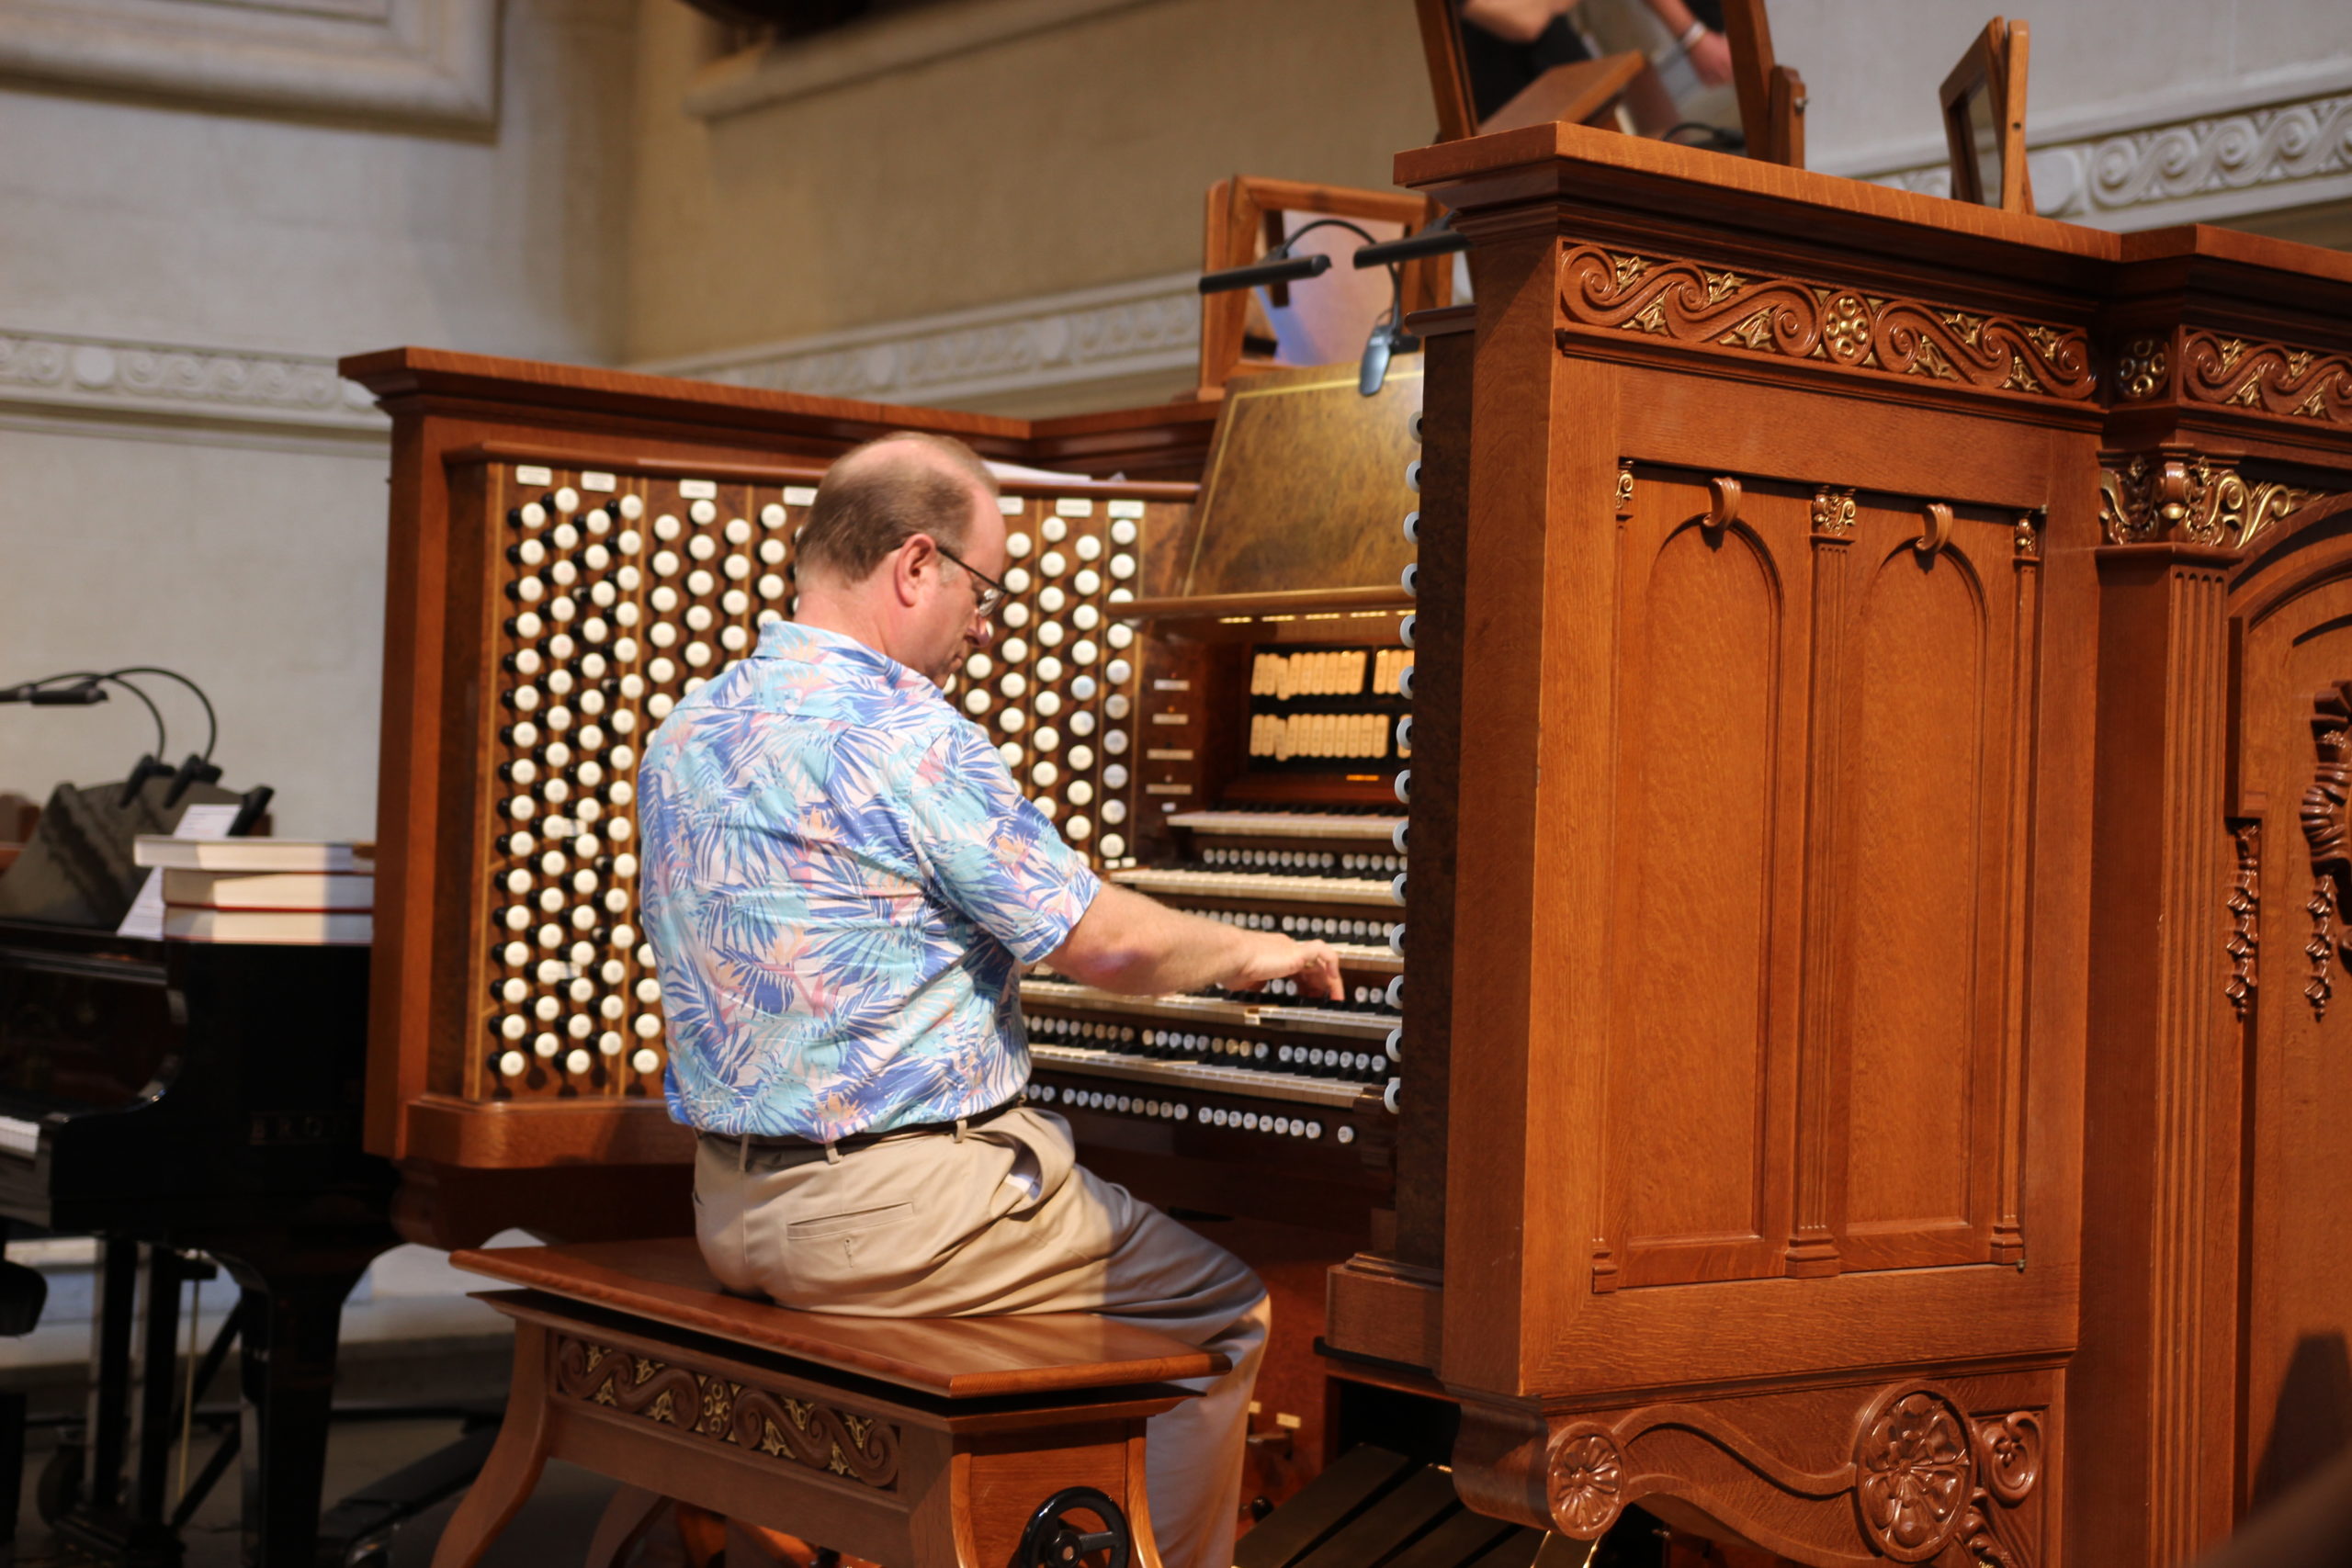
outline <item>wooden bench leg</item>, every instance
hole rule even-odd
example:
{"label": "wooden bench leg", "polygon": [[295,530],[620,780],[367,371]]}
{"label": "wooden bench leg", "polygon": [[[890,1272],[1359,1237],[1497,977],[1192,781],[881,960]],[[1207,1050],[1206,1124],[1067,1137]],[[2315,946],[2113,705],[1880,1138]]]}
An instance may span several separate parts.
{"label": "wooden bench leg", "polygon": [[667,1509],[674,1506],[669,1498],[647,1488],[625,1484],[613,1495],[601,1518],[586,1554],[584,1568],[618,1568],[625,1556],[642,1540]]}
{"label": "wooden bench leg", "polygon": [[436,1545],[431,1568],[472,1568],[526,1501],[537,1482],[547,1459],[546,1333],[538,1325],[518,1321],[510,1397],[500,1436],[481,1474],[468,1491]]}

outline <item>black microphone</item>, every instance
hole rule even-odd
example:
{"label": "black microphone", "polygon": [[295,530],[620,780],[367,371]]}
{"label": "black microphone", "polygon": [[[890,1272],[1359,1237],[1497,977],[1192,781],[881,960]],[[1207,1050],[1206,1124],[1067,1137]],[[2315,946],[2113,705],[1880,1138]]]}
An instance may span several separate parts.
{"label": "black microphone", "polygon": [[216,784],[223,774],[219,765],[210,764],[200,754],[190,752],[178,769],[171,773],[171,784],[165,793],[163,804],[166,809],[175,807],[195,783]]}
{"label": "black microphone", "polygon": [[1199,292],[1207,294],[1289,282],[1319,276],[1329,269],[1331,259],[1328,254],[1315,253],[1304,255],[1274,257],[1250,265],[1202,275],[1198,283]]}
{"label": "black microphone", "polygon": [[1360,363],[1359,391],[1362,396],[1370,397],[1381,391],[1393,354],[1417,352],[1421,345],[1419,338],[1384,320],[1374,326],[1367,342]]}
{"label": "black microphone", "polygon": [[93,705],[108,700],[109,694],[94,680],[71,686],[43,686],[30,682],[0,690],[0,703],[24,702],[35,705]]}
{"label": "black microphone", "polygon": [[1468,236],[1438,226],[1419,233],[1362,247],[1353,254],[1353,265],[1358,268],[1408,262],[1450,253],[1466,252],[1473,247]]}

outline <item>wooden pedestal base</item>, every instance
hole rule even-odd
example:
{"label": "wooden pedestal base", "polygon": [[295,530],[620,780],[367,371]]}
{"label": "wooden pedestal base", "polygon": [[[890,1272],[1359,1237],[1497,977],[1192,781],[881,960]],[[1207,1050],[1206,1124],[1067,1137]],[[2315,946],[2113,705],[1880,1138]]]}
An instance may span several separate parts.
{"label": "wooden pedestal base", "polygon": [[516,1322],[515,1370],[498,1444],[439,1541],[434,1568],[471,1568],[524,1503],[549,1458],[564,1459],[625,1483],[591,1556],[600,1565],[618,1560],[664,1498],[897,1568],[1042,1568],[1081,1538],[1129,1537],[1136,1568],[1159,1568],[1144,1487],[1145,1422],[1192,1396],[1163,1380],[1214,1376],[1225,1359],[1157,1334],[1081,1314],[895,1321],[791,1312],[721,1293],[686,1240],[463,1253],[458,1265],[532,1287],[481,1296]]}

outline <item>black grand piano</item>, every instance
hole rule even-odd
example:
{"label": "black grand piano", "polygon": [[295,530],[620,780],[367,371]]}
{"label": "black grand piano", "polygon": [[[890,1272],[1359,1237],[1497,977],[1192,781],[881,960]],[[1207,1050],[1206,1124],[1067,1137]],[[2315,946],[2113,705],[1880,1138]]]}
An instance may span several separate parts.
{"label": "black grand piano", "polygon": [[80,1447],[65,1449],[44,1488],[62,1540],[75,1555],[121,1564],[175,1563],[180,1553],[167,1483],[183,1382],[174,1375],[182,1281],[216,1261],[240,1286],[239,1303],[201,1371],[217,1369],[233,1342],[241,1353],[242,1417],[208,1461],[206,1484],[243,1452],[244,1561],[275,1568],[311,1568],[319,1548],[322,1476],[342,1303],[374,1258],[396,1240],[387,1220],[392,1172],[360,1148],[369,952],[364,948],[160,942],[48,921],[0,918],[0,1214],[26,1229],[101,1237],[92,1404]]}

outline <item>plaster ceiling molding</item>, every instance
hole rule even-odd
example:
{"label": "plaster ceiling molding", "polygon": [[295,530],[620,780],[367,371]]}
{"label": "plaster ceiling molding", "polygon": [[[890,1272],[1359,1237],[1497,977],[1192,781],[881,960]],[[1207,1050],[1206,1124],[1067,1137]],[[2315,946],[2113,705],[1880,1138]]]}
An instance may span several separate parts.
{"label": "plaster ceiling molding", "polygon": [[341,378],[331,357],[167,344],[85,336],[15,332],[0,327],[0,407],[11,412],[153,423],[160,420],[380,435],[390,429],[367,389]]}
{"label": "plaster ceiling molding", "polygon": [[797,393],[933,405],[1159,373],[1190,372],[1197,360],[1200,304],[1195,273],[1187,272],[714,354],[676,357],[635,365],[638,370]]}
{"label": "plaster ceiling molding", "polygon": [[199,105],[311,112],[394,122],[484,128],[496,122],[499,0],[0,0],[0,76],[137,92]]}
{"label": "plaster ceiling molding", "polygon": [[1159,0],[936,0],[931,5],[870,17],[806,39],[770,41],[701,66],[689,83],[683,107],[696,118],[718,118],[952,58]]}
{"label": "plaster ceiling molding", "polygon": [[[2187,118],[2154,119],[2075,136],[2037,140],[2029,155],[2036,209],[2041,215],[2119,231],[2230,219],[2352,197],[2352,90],[2338,89]],[[1860,178],[1939,197],[1950,195],[1949,166],[1939,158],[1908,166],[1857,171]]]}

